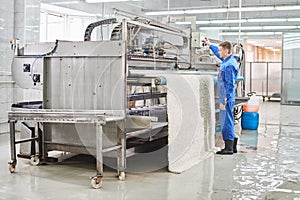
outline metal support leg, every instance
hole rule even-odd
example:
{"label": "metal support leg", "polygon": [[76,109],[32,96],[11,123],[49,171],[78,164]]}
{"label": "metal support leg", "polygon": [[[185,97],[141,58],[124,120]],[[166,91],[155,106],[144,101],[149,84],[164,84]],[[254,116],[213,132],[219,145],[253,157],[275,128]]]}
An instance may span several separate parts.
{"label": "metal support leg", "polygon": [[102,126],[100,123],[96,123],[96,164],[97,172],[96,176],[92,177],[91,179],[91,183],[92,187],[96,189],[101,187],[102,186],[103,168],[103,161],[102,144]]}
{"label": "metal support leg", "polygon": [[15,170],[16,164],[17,164],[16,153],[15,134],[15,125],[16,121],[12,120],[10,122],[9,120],[10,126],[10,140],[11,156],[11,161],[7,164],[9,164],[9,169],[12,174]]}
{"label": "metal support leg", "polygon": [[250,93],[254,92],[252,90],[252,62],[250,62]]}
{"label": "metal support leg", "polygon": [[[31,142],[31,161],[30,159],[31,164],[35,166],[40,164],[40,158],[37,152],[36,151],[36,143],[38,142],[40,142],[35,140]],[[32,138],[34,138],[38,137],[39,133],[39,122],[36,122],[34,131],[32,131]],[[39,140],[39,138],[37,139]]]}
{"label": "metal support leg", "polygon": [[103,176],[103,163],[102,146],[102,128],[101,124],[97,123],[96,126],[96,144],[97,142],[96,151],[97,167],[97,175]]}
{"label": "metal support leg", "polygon": [[269,94],[269,90],[268,92],[269,88],[269,62],[267,62],[267,68],[266,66],[267,70],[266,68],[267,72],[266,77],[266,98],[267,96],[270,101]]}
{"label": "metal support leg", "polygon": [[44,161],[45,161],[45,159],[44,148],[43,148],[44,146],[43,133],[41,129],[39,127],[38,132],[38,141],[39,155],[41,160]]}
{"label": "metal support leg", "polygon": [[[31,157],[36,155],[36,141],[34,140],[32,141],[31,142]],[[31,131],[31,137],[32,139],[36,137],[37,134],[36,134],[38,126],[36,121],[36,124],[34,130]]]}
{"label": "metal support leg", "polygon": [[119,180],[125,180],[125,176],[126,162],[126,137],[122,130],[120,128],[118,131],[118,137],[120,141],[121,147],[118,151],[118,159],[117,157],[118,163],[118,176]]}

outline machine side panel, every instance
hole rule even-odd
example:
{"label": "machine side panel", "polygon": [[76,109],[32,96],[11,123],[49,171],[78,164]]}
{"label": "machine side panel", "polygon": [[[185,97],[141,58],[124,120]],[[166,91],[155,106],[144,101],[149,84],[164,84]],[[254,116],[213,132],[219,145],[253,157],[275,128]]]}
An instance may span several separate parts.
{"label": "machine side panel", "polygon": [[74,57],[51,57],[45,58],[44,77],[44,108],[49,109],[67,109],[108,110],[125,110],[125,76],[121,54],[120,56],[90,57],[82,57],[78,56]]}
{"label": "machine side panel", "polygon": [[[100,41],[102,42],[96,41],[59,41],[56,49],[52,56],[61,56],[65,57],[72,56],[118,56],[124,53],[123,48],[123,43],[120,41]],[[31,55],[35,57],[42,55],[54,49],[56,43],[36,43],[34,44],[27,44],[24,48],[24,55]]]}
{"label": "machine side panel", "polygon": [[[109,49],[107,45],[103,45],[99,42],[98,50],[100,51],[98,56],[93,55],[89,56],[82,55],[70,56],[57,56],[45,57],[44,74],[43,101],[43,107],[46,109],[60,109],[83,110],[125,110],[125,101],[126,100],[125,87],[126,80],[124,59],[122,53],[125,53],[124,45],[117,45],[114,41]],[[64,124],[44,123],[45,140],[47,144],[47,149],[50,150],[53,148],[61,150],[68,151],[70,146],[76,145],[95,148],[95,126],[92,124]],[[106,148],[117,144],[117,139],[118,125],[113,122],[106,124],[103,128],[103,147]],[[101,51],[106,53],[102,55]]]}

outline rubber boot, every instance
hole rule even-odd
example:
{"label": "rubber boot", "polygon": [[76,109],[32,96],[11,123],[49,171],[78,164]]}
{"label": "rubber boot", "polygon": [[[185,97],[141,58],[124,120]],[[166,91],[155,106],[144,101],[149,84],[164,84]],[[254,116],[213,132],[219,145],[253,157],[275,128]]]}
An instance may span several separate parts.
{"label": "rubber boot", "polygon": [[225,148],[220,151],[216,152],[216,154],[227,155],[232,155],[233,153],[233,142],[235,141],[231,140],[227,140],[223,141],[225,142]]}
{"label": "rubber boot", "polygon": [[235,138],[233,142],[233,153],[237,153],[237,144],[238,138]]}

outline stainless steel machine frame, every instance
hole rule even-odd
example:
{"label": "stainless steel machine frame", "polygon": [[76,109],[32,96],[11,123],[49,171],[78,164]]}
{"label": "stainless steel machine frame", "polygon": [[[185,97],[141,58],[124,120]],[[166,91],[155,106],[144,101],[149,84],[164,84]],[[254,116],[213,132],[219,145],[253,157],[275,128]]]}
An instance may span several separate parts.
{"label": "stainless steel machine frame", "polygon": [[[147,77],[142,74],[130,75],[130,70],[138,68],[139,69],[154,71],[158,69],[165,70],[171,70],[178,64],[178,60],[172,58],[152,57],[146,56],[142,57],[129,55],[128,49],[132,41],[127,31],[121,31],[121,39],[108,41],[86,41],[82,42],[58,41],[54,44],[50,43],[28,45],[23,49],[18,49],[12,64],[12,70],[14,78],[18,85],[25,88],[43,89],[43,104],[42,109],[33,109],[21,108],[13,109],[8,114],[10,126],[11,152],[11,160],[9,164],[9,171],[14,173],[17,162],[16,155],[16,144],[31,143],[30,150],[31,164],[36,165],[42,162],[46,162],[48,157],[47,153],[52,150],[96,155],[97,165],[97,174],[92,178],[91,183],[94,188],[101,188],[103,171],[103,154],[117,158],[117,169],[120,181],[125,179],[126,157],[126,139],[132,138],[167,126],[167,121],[157,121],[157,117],[133,116],[127,116],[128,100],[166,97],[166,94],[154,94],[148,95],[140,94],[130,98],[126,89],[128,84],[152,84],[156,77]],[[160,32],[178,37],[187,37],[184,33],[175,29],[160,26],[137,21],[122,20],[122,30],[128,30],[129,25]],[[31,136],[20,140],[15,140],[15,125],[17,121],[25,123],[29,122],[33,124]],[[142,126],[136,126],[132,117],[138,117],[148,123]],[[36,142],[39,147],[35,149]],[[47,51],[50,53],[40,54]]]}

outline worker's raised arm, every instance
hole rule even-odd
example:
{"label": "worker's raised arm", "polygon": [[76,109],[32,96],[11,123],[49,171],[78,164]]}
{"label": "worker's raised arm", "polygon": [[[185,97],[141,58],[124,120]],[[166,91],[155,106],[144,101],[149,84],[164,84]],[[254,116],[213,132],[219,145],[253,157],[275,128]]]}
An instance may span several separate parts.
{"label": "worker's raised arm", "polygon": [[218,46],[212,45],[207,37],[206,39],[205,37],[205,43],[208,47],[209,45],[209,47],[216,56],[222,61],[224,60],[224,59],[220,57],[219,50]]}

